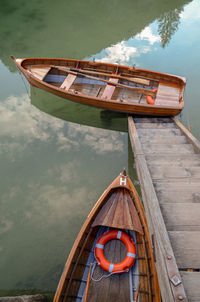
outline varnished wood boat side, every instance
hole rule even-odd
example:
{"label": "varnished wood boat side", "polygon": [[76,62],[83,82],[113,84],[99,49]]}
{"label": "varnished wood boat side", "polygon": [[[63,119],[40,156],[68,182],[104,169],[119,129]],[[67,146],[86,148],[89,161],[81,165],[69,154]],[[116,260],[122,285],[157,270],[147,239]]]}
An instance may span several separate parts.
{"label": "varnished wood boat side", "polygon": [[91,66],[105,66],[110,68],[110,72],[112,73],[114,68],[116,70],[118,67],[118,72],[122,73],[120,69],[123,69],[123,72],[127,72],[127,75],[131,76],[133,71],[135,74],[139,73],[145,77],[146,77],[147,74],[152,77],[158,79],[162,78],[168,80],[168,81],[172,81],[172,80],[176,82],[178,81],[179,83],[186,84],[186,79],[183,77],[172,75],[161,73],[160,72],[143,69],[135,68],[127,66],[118,65],[109,63],[104,63],[88,61],[84,60],[70,59],[42,58],[27,58],[17,59],[13,57],[11,58],[19,65],[23,68],[25,69],[26,66],[33,65],[55,65],[66,66],[66,62],[70,62],[74,63],[74,67],[76,67],[78,63],[83,64],[88,64]]}
{"label": "varnished wood boat side", "polygon": [[87,217],[75,241],[70,253],[63,272],[57,288],[57,290],[54,298],[54,302],[59,302],[60,297],[65,281],[67,275],[73,258],[76,251],[84,234],[90,226],[93,220],[93,218],[99,210],[106,197],[109,193],[111,190],[113,186],[113,184],[111,184],[104,192],[99,199]]}
{"label": "varnished wood boat side", "polygon": [[[89,233],[91,228],[91,224],[102,206],[105,200],[113,190],[119,188],[120,176],[118,176],[110,186],[106,190],[102,195],[88,216],[73,246],[67,261],[61,278],[55,295],[54,302],[58,302],[62,301],[65,302],[65,300],[60,300],[67,277],[70,272],[73,260],[77,250],[81,242],[83,246],[86,241],[85,234]],[[145,244],[147,249],[148,259],[145,260],[150,262],[151,272],[152,275],[150,279],[152,280],[151,288],[153,289],[154,295],[153,294],[154,300],[141,300],[142,301],[151,301],[160,302],[159,288],[153,255],[152,251],[150,238],[148,234],[148,230],[145,217],[144,216],[144,211],[136,191],[129,178],[127,176],[127,183],[124,187],[126,190],[130,190],[132,193],[137,211],[143,225],[143,229],[145,234],[145,239],[146,243]],[[145,290],[143,294],[145,298],[147,294],[146,295]],[[120,190],[124,186],[120,185]],[[143,236],[141,235],[140,242]],[[141,267],[142,271],[145,269]]]}
{"label": "varnished wood boat side", "polygon": [[118,100],[102,98],[86,95],[79,92],[75,93],[69,90],[64,89],[61,87],[57,87],[53,86],[34,76],[27,68],[32,65],[37,65],[41,66],[43,64],[46,66],[51,65],[62,66],[71,63],[75,67],[81,64],[87,64],[93,66],[106,66],[106,68],[110,69],[110,76],[113,70],[117,68],[115,64],[101,63],[97,63],[88,61],[84,61],[59,59],[49,59],[45,58],[43,59],[14,59],[17,66],[32,85],[61,97],[69,99],[73,101],[91,106],[98,107],[108,110],[112,110],[127,113],[144,114],[151,115],[174,116],[180,113],[183,108],[184,104],[182,97],[184,89],[185,83],[185,79],[174,76],[164,74],[150,71],[142,69],[134,69],[130,67],[124,66],[119,66],[120,73],[126,73],[129,77],[133,76],[133,71],[136,75],[138,74],[150,77],[156,80],[161,78],[167,80],[167,81],[176,83],[176,85],[180,85],[181,89],[180,96],[181,101],[177,104],[172,103],[171,105],[167,103],[159,104],[152,105],[148,104],[143,104],[131,102],[124,100]]}

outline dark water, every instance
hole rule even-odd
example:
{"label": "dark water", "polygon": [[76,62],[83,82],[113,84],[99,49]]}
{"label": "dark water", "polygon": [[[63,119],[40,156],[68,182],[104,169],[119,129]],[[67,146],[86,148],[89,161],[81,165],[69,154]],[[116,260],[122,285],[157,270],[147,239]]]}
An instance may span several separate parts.
{"label": "dark water", "polygon": [[86,216],[100,195],[125,166],[136,185],[137,183],[127,132],[127,121],[125,115],[107,112],[69,102],[24,84],[18,72],[9,57],[11,54],[17,57],[62,57],[99,60],[129,65],[185,76],[188,80],[185,96],[185,108],[181,118],[186,126],[193,125],[192,132],[196,137],[200,138],[199,114],[200,110],[199,94],[200,50],[200,2],[196,0],[192,1],[144,1],[120,0],[100,1],[95,0],[81,1],[50,1],[0,0],[0,19],[0,110],[1,114],[0,125],[0,174],[1,178],[0,219],[0,290],[24,289],[55,290],[61,271],[74,240]]}

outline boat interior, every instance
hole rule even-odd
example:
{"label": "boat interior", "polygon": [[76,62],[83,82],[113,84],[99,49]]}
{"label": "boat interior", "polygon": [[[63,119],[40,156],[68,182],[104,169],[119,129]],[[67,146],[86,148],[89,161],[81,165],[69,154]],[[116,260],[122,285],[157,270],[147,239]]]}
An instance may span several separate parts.
{"label": "boat interior", "polygon": [[[86,288],[88,282],[87,278],[91,265],[91,279],[89,285],[89,289],[87,302],[97,301],[98,302],[120,302],[135,301],[142,302],[159,301],[154,299],[155,293],[154,283],[155,281],[152,269],[149,251],[148,241],[143,232],[137,217],[135,211],[137,212],[133,205],[133,201],[127,189],[120,189],[115,190],[113,197],[113,192],[107,197],[106,202],[87,230],[79,243],[73,258],[62,292],[60,302],[79,302],[86,301],[84,299]],[[128,272],[118,273],[110,273],[105,271],[98,265],[94,255],[94,251],[97,240],[102,234],[111,229],[118,229],[129,234],[136,246],[136,259],[133,265]],[[107,242],[104,249],[104,254],[107,260],[112,263],[119,263],[123,261],[126,256],[127,250],[122,240],[114,239]],[[123,226],[128,222],[130,229],[116,228],[116,224]],[[132,229],[133,224],[139,232]],[[127,213],[131,213],[129,219],[127,219]],[[125,206],[121,208],[123,201]]]}
{"label": "boat interior", "polygon": [[182,101],[182,97],[184,86],[183,80],[177,77],[173,77],[166,75],[162,75],[148,71],[138,69],[126,68],[107,64],[83,61],[62,61],[56,60],[51,62],[51,65],[43,63],[43,65],[30,62],[31,64],[26,63],[26,67],[34,76],[43,81],[58,88],[64,89],[68,93],[78,94],[95,98],[98,100],[114,100],[122,102],[147,104],[147,96],[151,96],[155,101],[155,105],[175,107]]}

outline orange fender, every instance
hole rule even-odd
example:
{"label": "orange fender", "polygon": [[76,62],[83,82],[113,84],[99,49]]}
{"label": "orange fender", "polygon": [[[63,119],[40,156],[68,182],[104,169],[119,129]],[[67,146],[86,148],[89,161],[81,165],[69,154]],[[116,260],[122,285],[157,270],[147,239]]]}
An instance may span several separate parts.
{"label": "orange fender", "polygon": [[[146,99],[148,104],[154,105],[155,104],[155,100],[150,96],[147,96]],[[156,89],[151,90],[157,93],[157,89]]]}

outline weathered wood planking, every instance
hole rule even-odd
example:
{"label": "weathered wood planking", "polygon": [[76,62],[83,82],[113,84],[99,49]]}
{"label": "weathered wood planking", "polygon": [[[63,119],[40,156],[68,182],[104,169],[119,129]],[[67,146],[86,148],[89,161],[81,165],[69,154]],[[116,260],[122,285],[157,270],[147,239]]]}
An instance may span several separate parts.
{"label": "weathered wood planking", "polygon": [[[106,98],[111,99],[113,94],[116,87],[116,86],[111,85],[107,84],[105,88],[101,97],[104,98]],[[115,83],[118,83],[119,81],[119,79],[112,79],[112,78],[109,80]]]}
{"label": "weathered wood planking", "polygon": [[167,85],[163,85],[161,82],[160,85],[159,84],[156,100],[156,104],[164,105],[165,104],[168,102],[169,102],[171,106],[177,106],[177,104],[179,104],[180,95],[180,91],[179,91],[178,87],[171,87]]}
{"label": "weathered wood planking", "polygon": [[179,102],[180,94],[180,90],[178,89],[178,85],[177,87],[173,87],[164,83],[160,83],[157,94],[156,102],[162,102],[162,100],[166,100],[166,97],[175,102]]}
{"label": "weathered wood planking", "polygon": [[173,154],[178,154],[183,153],[183,154],[187,153],[192,154],[194,153],[194,149],[192,145],[190,144],[181,144],[181,148],[179,144],[170,144],[172,145],[166,144],[156,144],[146,143],[142,145],[143,150],[148,154],[148,153],[152,154],[154,153],[159,154],[163,153],[168,154],[172,153]]}
{"label": "weathered wood planking", "polygon": [[187,190],[185,192],[184,190],[186,187],[184,184],[181,189],[179,186],[180,190],[177,190],[177,188],[175,188],[175,184],[173,184],[173,186],[166,184],[162,187],[164,188],[158,187],[160,188],[156,190],[156,193],[160,201],[160,204],[167,203],[174,203],[175,201],[179,203],[200,203],[200,195],[199,188],[199,184],[198,182],[197,186],[191,186],[189,185]]}
{"label": "weathered wood planking", "polygon": [[156,123],[158,124],[153,123],[143,122],[144,123],[139,122],[137,123],[136,124],[136,129],[153,129],[151,128],[156,129],[169,129],[174,128],[174,124],[169,122],[170,123]]}
{"label": "weathered wood planking", "polygon": [[[200,269],[200,259],[199,255],[200,245],[200,153],[200,143],[176,118],[172,118],[170,123],[169,119],[161,118],[144,118],[135,118],[135,130],[138,135],[136,141],[142,144],[138,149],[133,146],[135,153],[136,167],[143,191],[150,191],[144,187],[144,183],[141,179],[140,175],[143,168],[138,158],[143,157],[146,162],[150,177],[160,206],[161,214],[163,218],[176,259],[177,264],[180,270],[189,268]],[[189,301],[200,301],[199,276],[196,272],[184,273],[180,271]],[[150,207],[152,204],[152,200],[146,196],[144,200],[145,209],[152,215],[148,216],[150,225],[154,224],[155,213],[150,211]],[[190,292],[190,285],[192,281],[195,284]],[[130,133],[130,125],[129,127],[129,135]],[[181,301],[185,301],[183,297]],[[178,301],[174,297],[174,301]],[[155,237],[156,241],[159,238]]]}
{"label": "weathered wood planking", "polygon": [[199,255],[200,247],[200,231],[168,231],[169,235],[173,248],[174,253],[177,261],[178,267],[181,269],[189,268],[193,268],[197,269],[200,268],[200,259]]}
{"label": "weathered wood planking", "polygon": [[76,75],[70,74],[68,74],[66,78],[60,87],[61,88],[67,90],[69,89],[75,80],[76,79]]}
{"label": "weathered wood planking", "polygon": [[[170,165],[176,166],[189,167],[195,167],[200,166],[200,159],[199,154],[171,154],[167,154],[167,156],[165,156],[158,154],[148,154],[147,156],[146,154],[146,159],[149,164],[150,165],[154,166],[167,165],[170,163]],[[180,138],[179,135],[178,138]]]}
{"label": "weathered wood planking", "polygon": [[194,147],[197,153],[200,153],[200,143],[192,134],[177,118],[172,118],[172,119],[176,124],[182,132],[187,138],[190,143],[193,144]]}
{"label": "weathered wood planking", "polygon": [[[164,203],[160,205],[163,217],[168,231],[200,231],[199,215],[200,209],[200,203],[195,203],[191,205],[191,203],[182,203],[180,199],[178,198],[176,203]],[[192,219],[188,219],[188,217],[192,217]]]}
{"label": "weathered wood planking", "polygon": [[185,289],[189,300],[191,302],[199,302],[200,300],[200,272],[190,272],[182,271],[181,274],[182,279],[185,285]]}
{"label": "weathered wood planking", "polygon": [[[162,96],[162,99],[161,97],[154,103],[157,105],[163,105],[167,106],[168,104],[172,107],[176,108],[176,107],[179,103],[177,100],[177,98],[172,96],[170,97]],[[166,99],[167,97],[167,101]]]}
{"label": "weathered wood planking", "polygon": [[50,70],[52,68],[50,67],[42,67],[40,68],[30,68],[30,72],[35,76],[39,78],[41,80],[45,79],[44,78]]}
{"label": "weathered wood planking", "polygon": [[163,179],[167,178],[170,179],[185,178],[189,178],[191,177],[200,179],[200,167],[196,167],[194,166],[185,168],[181,166],[177,166],[170,165],[170,161],[167,163],[169,164],[157,166],[149,165],[149,169],[153,180],[159,179]]}
{"label": "weathered wood planking", "polygon": [[149,141],[151,138],[151,137],[156,136],[154,135],[165,136],[176,135],[180,135],[182,134],[180,129],[137,129],[138,134],[141,136],[145,136],[149,137]]}
{"label": "weathered wood planking", "polygon": [[[148,221],[151,232],[154,234],[156,243],[155,247],[156,255],[156,264],[161,291],[162,299],[167,302],[171,301],[175,301],[180,293],[184,297],[183,301],[187,301],[183,285],[181,283],[178,287],[174,287],[171,282],[170,284],[168,270],[166,266],[166,256],[169,255],[172,259],[175,259],[171,244],[168,235],[167,231],[160,208],[158,200],[156,194],[147,165],[143,151],[133,119],[131,116],[128,117],[129,135],[132,147],[134,152],[137,172],[138,172],[138,176],[141,186],[142,195]],[[174,260],[174,272],[180,280],[180,275],[178,269]],[[140,133],[145,132],[140,129]]]}
{"label": "weathered wood planking", "polygon": [[[110,278],[103,279],[99,282],[91,281],[91,287],[89,293],[88,302],[92,302],[94,301],[99,302],[106,301],[104,302],[113,301],[119,299],[119,301],[125,301],[124,295],[126,296],[127,302],[130,298],[129,281],[129,276],[127,272],[123,277],[118,274],[114,275]],[[112,240],[106,244],[105,251],[105,255],[108,260],[112,263],[118,263],[122,261],[126,256],[126,249],[124,245],[118,240]],[[102,277],[105,273],[100,266],[96,266],[93,275],[93,279],[97,280]],[[119,290],[123,284],[123,291]]]}
{"label": "weathered wood planking", "polygon": [[137,128],[137,127],[141,122],[141,124],[143,123],[147,123],[152,124],[152,123],[156,124],[161,123],[163,124],[168,123],[173,123],[172,119],[169,117],[151,117],[137,116],[139,117],[135,116],[134,115],[134,120],[136,128]]}
{"label": "weathered wood planking", "polygon": [[155,137],[153,136],[149,138],[148,136],[142,137],[141,136],[140,140],[142,144],[148,143],[157,144],[166,144],[183,143],[187,143],[185,136],[175,136],[171,135],[167,136],[168,135],[164,136],[160,135]]}

